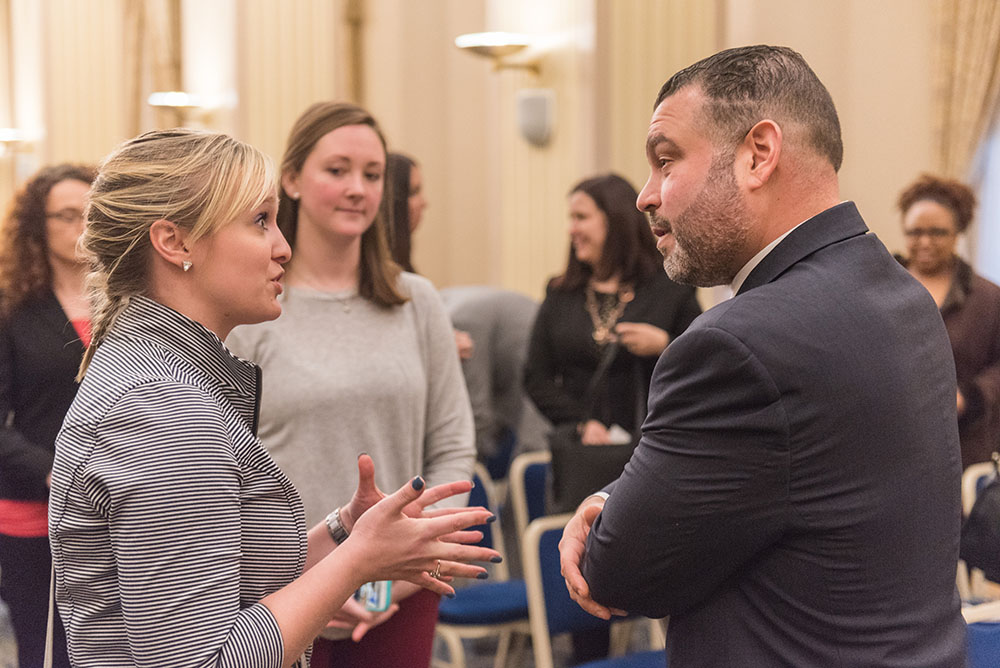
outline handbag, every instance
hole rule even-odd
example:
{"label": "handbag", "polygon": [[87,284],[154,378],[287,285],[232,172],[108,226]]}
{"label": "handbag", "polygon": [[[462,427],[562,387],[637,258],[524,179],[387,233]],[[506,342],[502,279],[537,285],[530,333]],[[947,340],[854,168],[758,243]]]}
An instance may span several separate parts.
{"label": "handbag", "polygon": [[986,578],[995,582],[1000,582],[1000,454],[994,452],[992,456],[995,470],[994,479],[976,495],[976,499],[968,517],[963,522],[960,541],[960,557],[970,567],[982,570]]}
{"label": "handbag", "polygon": [[[582,501],[618,478],[629,460],[638,441],[638,436],[634,434],[630,443],[616,445],[583,445],[576,422],[557,424],[549,434],[551,457],[550,511],[554,513],[573,512]],[[599,386],[615,358],[620,347],[617,342],[607,344],[599,363],[588,385],[585,396],[587,407],[592,407]],[[644,411],[642,392],[638,392],[636,402],[636,432],[641,424]]]}

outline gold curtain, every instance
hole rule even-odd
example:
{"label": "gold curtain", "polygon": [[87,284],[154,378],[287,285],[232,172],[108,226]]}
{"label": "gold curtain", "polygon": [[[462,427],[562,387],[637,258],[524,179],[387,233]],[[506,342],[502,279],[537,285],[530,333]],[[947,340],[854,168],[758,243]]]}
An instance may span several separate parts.
{"label": "gold curtain", "polygon": [[938,153],[941,167],[946,175],[960,179],[967,177],[979,146],[996,120],[1000,103],[1000,3],[995,0],[938,0],[940,35],[938,60]]}
{"label": "gold curtain", "polygon": [[[9,127],[13,125],[14,116],[13,101],[13,92],[12,59],[10,25],[10,11],[9,0],[0,0],[0,101],[0,127]],[[0,216],[5,215],[15,189],[14,176],[14,158],[7,152],[7,148],[0,143]]]}
{"label": "gold curtain", "polygon": [[126,115],[129,135],[134,136],[151,124],[155,127],[169,127],[182,125],[183,119],[178,109],[155,108],[151,119],[147,117],[146,100],[150,92],[180,90],[182,86],[181,39],[181,9],[180,0],[134,0],[125,4],[126,76]]}

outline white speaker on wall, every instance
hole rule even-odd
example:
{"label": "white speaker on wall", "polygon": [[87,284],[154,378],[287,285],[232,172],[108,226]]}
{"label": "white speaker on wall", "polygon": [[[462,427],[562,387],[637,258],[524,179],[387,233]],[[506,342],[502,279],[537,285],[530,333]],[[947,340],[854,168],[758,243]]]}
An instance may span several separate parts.
{"label": "white speaker on wall", "polygon": [[555,95],[554,90],[546,88],[520,89],[516,95],[516,115],[518,127],[521,134],[528,142],[535,146],[541,147],[547,144],[551,136],[554,119],[554,113]]}

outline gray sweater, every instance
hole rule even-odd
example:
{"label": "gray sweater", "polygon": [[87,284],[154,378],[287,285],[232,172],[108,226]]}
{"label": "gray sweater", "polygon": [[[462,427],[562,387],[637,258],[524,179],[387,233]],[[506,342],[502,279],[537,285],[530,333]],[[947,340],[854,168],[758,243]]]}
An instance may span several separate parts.
{"label": "gray sweater", "polygon": [[[415,475],[420,474],[432,485],[471,477],[475,457],[473,420],[449,319],[434,285],[422,277],[403,272],[400,277],[400,288],[411,297],[404,305],[383,309],[351,291],[331,293],[286,286],[282,300],[283,314],[274,321],[236,328],[225,342],[233,352],[262,366],[263,382],[259,436],[278,465],[296,486],[304,502],[308,527],[323,519],[332,509],[349,501],[357,483],[357,456],[364,451],[374,458],[377,485],[389,494]],[[453,498],[440,505],[462,505],[466,498]]]}

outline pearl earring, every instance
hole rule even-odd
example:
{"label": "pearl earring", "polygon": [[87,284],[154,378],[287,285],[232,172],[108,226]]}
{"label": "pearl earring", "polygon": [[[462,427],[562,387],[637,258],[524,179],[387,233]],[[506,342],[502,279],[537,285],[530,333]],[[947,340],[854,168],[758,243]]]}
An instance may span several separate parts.
{"label": "pearl earring", "polygon": [[186,260],[182,262],[182,267],[184,272],[185,272],[189,271],[192,266],[192,262],[187,260]]}

